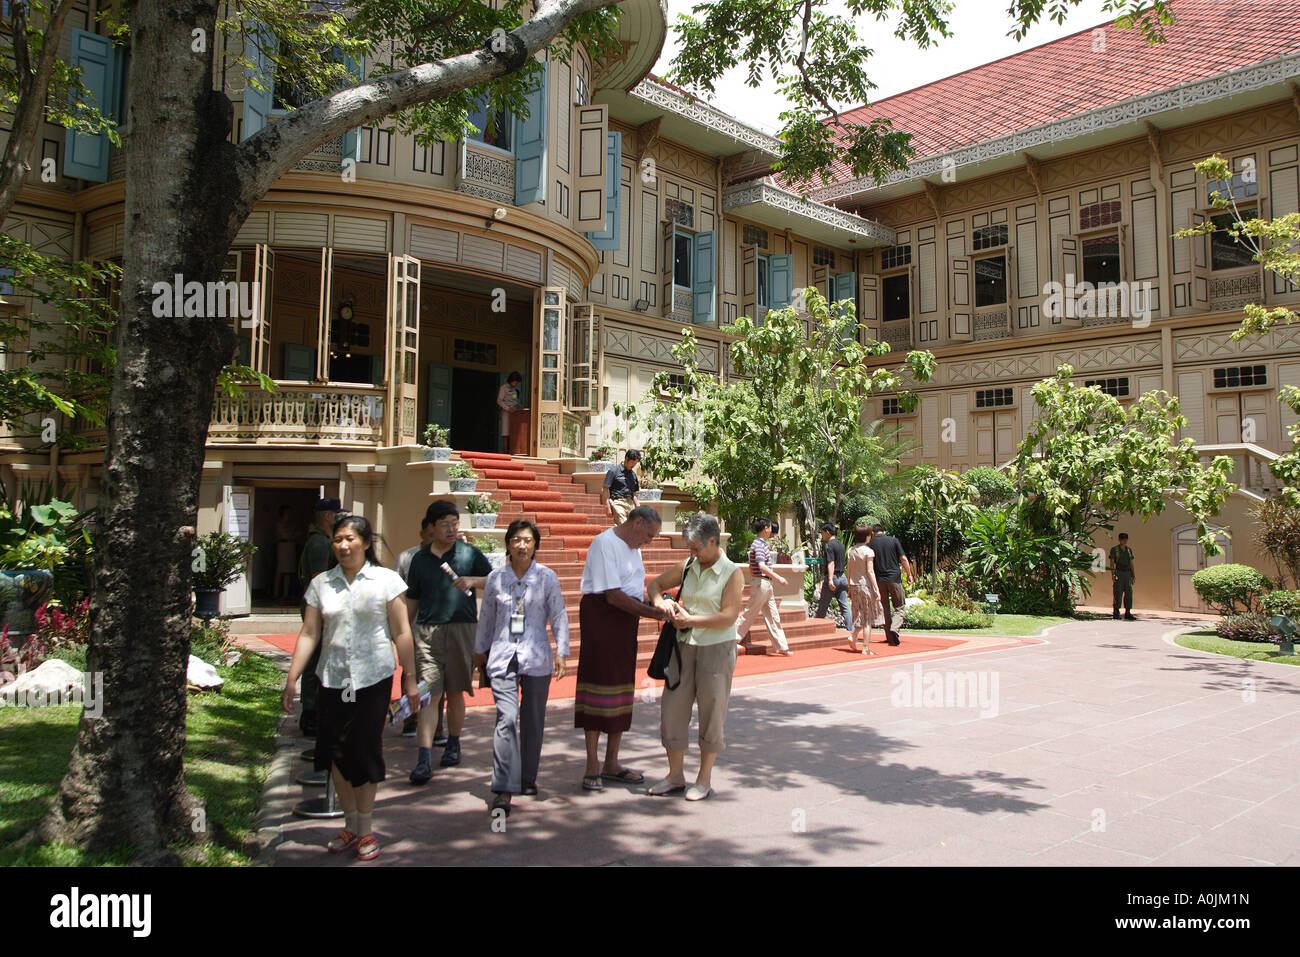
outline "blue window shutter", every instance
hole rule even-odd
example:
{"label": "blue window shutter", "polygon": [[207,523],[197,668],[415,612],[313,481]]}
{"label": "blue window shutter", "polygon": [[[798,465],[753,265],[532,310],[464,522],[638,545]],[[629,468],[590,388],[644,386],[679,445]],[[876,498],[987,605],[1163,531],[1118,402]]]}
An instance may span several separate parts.
{"label": "blue window shutter", "polygon": [[[117,54],[110,39],[75,28],[71,32],[71,47],[70,66],[82,68],[81,79],[90,101],[106,118],[111,119],[117,115],[116,91],[120,76]],[[77,133],[70,129],[66,132],[64,170],[65,175],[97,182],[107,182],[111,144],[105,132],[93,134]]]}
{"label": "blue window shutter", "polygon": [[619,248],[621,239],[621,141],[622,133],[617,131],[607,133],[606,226],[604,230],[587,234],[594,247],[599,250],[615,250]]}
{"label": "blue window shutter", "polygon": [[[245,25],[246,58],[250,64],[250,68],[246,69],[241,132],[241,139],[247,139],[264,128],[272,110],[274,78],[272,64],[268,52],[277,41],[268,29],[258,21],[248,21]],[[255,77],[264,89],[257,89],[251,82]]]}
{"label": "blue window shutter", "polygon": [[[855,273],[846,273],[833,276],[832,280],[833,302],[838,302],[845,299],[853,300],[855,291]],[[856,309],[846,310],[846,313],[854,316],[854,325],[852,330],[844,334],[845,340],[856,338]]]}
{"label": "blue window shutter", "polygon": [[546,141],[547,113],[546,109],[547,97],[546,64],[543,63],[537,84],[527,95],[528,118],[515,117],[515,206],[521,206],[528,203],[545,201],[546,196],[546,172],[547,160]]}
{"label": "blue window shutter", "polygon": [[787,307],[791,304],[792,290],[792,255],[774,255],[769,257],[769,279],[770,283],[769,298],[770,308],[775,309]]}
{"label": "blue window shutter", "polygon": [[693,303],[693,322],[697,324],[710,323],[714,320],[715,262],[715,234],[712,230],[695,234],[693,246],[692,281]]}
{"label": "blue window shutter", "polygon": [[[341,160],[346,161],[349,157],[358,164],[361,160],[361,128],[357,127],[345,133],[343,137]],[[351,78],[352,85],[359,84],[364,77],[364,61],[353,57],[347,57],[344,62]]]}

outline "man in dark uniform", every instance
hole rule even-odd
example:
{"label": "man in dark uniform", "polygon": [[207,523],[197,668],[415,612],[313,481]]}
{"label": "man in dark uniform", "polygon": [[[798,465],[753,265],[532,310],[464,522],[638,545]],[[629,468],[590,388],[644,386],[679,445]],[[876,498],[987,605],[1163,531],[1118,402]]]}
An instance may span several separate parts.
{"label": "man in dark uniform", "polygon": [[[341,509],[340,500],[333,498],[322,498],[313,507],[314,524],[307,537],[298,565],[298,575],[303,595],[314,577],[337,564],[332,547],[333,527]],[[316,737],[316,705],[320,684],[316,671],[319,661],[321,642],[317,646],[302,675],[301,682],[302,711],[298,722],[305,737]],[[305,601],[300,600],[300,615],[305,617]]]}
{"label": "man in dark uniform", "polygon": [[1126,532],[1118,535],[1119,544],[1111,549],[1109,555],[1109,567],[1111,571],[1113,584],[1113,617],[1120,620],[1120,607],[1122,599],[1125,610],[1124,620],[1132,621],[1137,619],[1132,615],[1134,573],[1134,552],[1127,546],[1128,536]]}
{"label": "man in dark uniform", "polygon": [[636,473],[636,469],[642,456],[640,450],[630,449],[626,451],[623,466],[615,466],[606,473],[601,492],[602,502],[608,515],[615,519],[615,525],[621,525],[626,522],[632,510],[640,505],[638,494],[640,487]]}

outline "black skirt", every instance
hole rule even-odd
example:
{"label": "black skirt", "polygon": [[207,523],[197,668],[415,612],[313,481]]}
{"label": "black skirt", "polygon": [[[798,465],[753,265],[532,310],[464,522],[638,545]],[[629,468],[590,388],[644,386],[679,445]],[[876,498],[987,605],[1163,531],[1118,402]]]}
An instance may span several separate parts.
{"label": "black skirt", "polygon": [[318,732],[316,740],[314,766],[316,770],[327,770],[333,765],[338,767],[343,777],[354,787],[383,781],[385,777],[382,734],[387,717],[392,682],[390,676],[370,686],[357,690],[353,701],[343,701],[343,689],[321,688],[318,701]]}

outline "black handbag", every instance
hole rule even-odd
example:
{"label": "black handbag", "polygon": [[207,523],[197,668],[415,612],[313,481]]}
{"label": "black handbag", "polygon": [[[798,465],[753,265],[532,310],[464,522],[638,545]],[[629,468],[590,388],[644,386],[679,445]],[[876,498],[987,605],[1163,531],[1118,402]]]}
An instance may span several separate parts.
{"label": "black handbag", "polygon": [[[647,671],[648,676],[653,679],[665,681],[666,690],[675,690],[680,685],[681,657],[676,626],[670,621],[665,621]],[[678,662],[679,678],[676,684],[668,684],[667,669],[674,656]],[[680,601],[684,580],[690,566],[694,559],[688,559],[683,570],[683,582],[679,589],[675,600]]]}

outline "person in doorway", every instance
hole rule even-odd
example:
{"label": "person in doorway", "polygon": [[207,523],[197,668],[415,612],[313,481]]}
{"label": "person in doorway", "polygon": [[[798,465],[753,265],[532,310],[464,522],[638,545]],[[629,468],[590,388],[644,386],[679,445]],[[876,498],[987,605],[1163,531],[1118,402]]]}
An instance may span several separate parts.
{"label": "person in doorway", "polygon": [[276,575],[275,598],[282,605],[292,605],[297,571],[297,554],[299,530],[293,519],[293,510],[291,506],[285,505],[279,509],[279,516],[275,526],[276,552]]}
{"label": "person in doorway", "polygon": [[[306,617],[306,590],[316,576],[337,564],[332,544],[334,525],[341,511],[341,502],[335,498],[321,498],[313,507],[313,525],[309,532],[298,562],[298,577],[303,596],[300,602],[300,616]],[[317,730],[317,701],[320,685],[317,670],[319,659],[319,644],[316,653],[307,664],[302,677],[302,708],[298,724],[305,736],[315,738]]]}
{"label": "person in doorway", "polygon": [[346,825],[326,846],[332,854],[354,849],[358,860],[371,860],[380,854],[371,819],[377,786],[385,777],[381,734],[387,717],[394,665],[394,646],[403,667],[405,691],[412,713],[420,709],[408,615],[402,597],[407,588],[398,574],[377,564],[373,540],[377,538],[365,517],[344,515],[333,528],[332,548],[338,564],[312,578],[305,592],[306,611],[282,697],[284,711],[292,712],[295,685],[312,658],[319,661],[319,731],[315,752],[315,769],[331,771]]}
{"label": "person in doorway", "polygon": [[823,543],[823,578],[817,610],[814,617],[826,619],[829,615],[829,606],[832,596],[836,598],[843,616],[847,630],[852,631],[853,621],[848,597],[847,556],[843,543],[836,538],[836,527],[833,523],[825,522],[820,526],[820,533]]}
{"label": "person in doorway", "polygon": [[501,439],[500,452],[510,452],[510,446],[509,442],[511,419],[511,413],[523,407],[518,392],[523,380],[521,374],[516,371],[510,373],[505,383],[500,387],[496,401],[500,411],[500,433]]}
{"label": "person in doorway", "polygon": [[[460,738],[465,716],[464,694],[473,694],[473,650],[477,628],[476,590],[482,590],[492,566],[477,548],[458,540],[459,511],[451,501],[434,501],[425,513],[435,527],[431,545],[413,555],[408,576],[407,604],[418,609],[415,630],[415,657],[420,681],[427,682],[430,696],[446,694],[448,736],[440,767],[458,766],[461,759]],[[412,784],[423,785],[432,778],[432,751],[436,718],[431,708],[420,712],[417,736],[417,763],[410,775]]]}
{"label": "person in doorway", "polygon": [[622,464],[607,471],[601,491],[602,502],[608,515],[615,519],[616,526],[623,524],[634,509],[641,506],[638,498],[639,482],[636,471],[642,453],[636,449],[628,449]]}
{"label": "person in doorway", "polygon": [[904,571],[911,581],[914,577],[913,568],[900,543],[896,538],[885,533],[883,525],[874,524],[871,547],[874,554],[873,567],[882,604],[887,645],[899,646],[906,598],[901,575]]}
{"label": "person in doorway", "polygon": [[792,656],[781,624],[779,606],[773,582],[785,586],[788,582],[775,571],[768,541],[774,533],[775,525],[770,519],[760,518],[755,520],[752,526],[755,536],[748,553],[751,591],[749,604],[735,624],[739,645],[748,649],[747,635],[755,619],[761,615],[764,624],[767,628],[774,653],[783,656]]}
{"label": "person in doorway", "polygon": [[1110,549],[1108,566],[1111,572],[1113,587],[1113,618],[1120,619],[1121,601],[1124,607],[1124,620],[1133,621],[1137,620],[1132,613],[1133,597],[1133,585],[1135,580],[1134,553],[1128,546],[1128,533],[1119,533],[1118,544]]}
{"label": "person in doorway", "polygon": [[[600,532],[589,545],[580,586],[582,596],[579,609],[581,637],[575,697],[575,727],[584,730],[587,761],[582,786],[584,790],[601,791],[605,780],[628,784],[644,783],[644,774],[619,765],[618,753],[623,733],[630,728],[634,701],[639,617],[663,620],[667,613],[646,601],[646,578],[640,550],[657,536],[663,523],[657,511],[645,505],[633,510],[624,524]],[[604,766],[597,757],[600,733],[608,735]]]}
{"label": "person in doorway", "polygon": [[[415,554],[423,549],[427,549],[432,543],[434,535],[433,523],[426,515],[421,522],[420,543],[405,550],[400,554],[392,569],[398,573],[404,582],[409,583],[409,570],[411,561]],[[443,717],[445,705],[445,693],[439,698],[437,725],[433,741],[435,747],[446,745],[446,739],[443,728]],[[413,713],[403,723],[402,736],[410,738],[417,735],[419,716]],[[413,612],[409,617],[413,635],[416,617]]]}
{"label": "person in doorway", "polygon": [[853,632],[849,642],[853,650],[858,652],[858,641],[862,642],[861,653],[867,655],[875,654],[869,649],[871,628],[879,607],[879,588],[874,571],[874,552],[869,544],[873,535],[872,529],[865,525],[857,525],[853,531],[854,544],[847,553],[847,571],[853,615]]}
{"label": "person in doorway", "polygon": [[[557,680],[565,677],[569,652],[569,625],[558,576],[551,568],[533,561],[540,535],[534,523],[522,518],[510,523],[505,538],[510,561],[488,574],[475,646],[475,663],[486,668],[497,710],[491,790],[495,793],[491,809],[509,812],[512,794],[535,795],[549,687],[553,675]],[[557,648],[554,657],[547,634],[548,622]]]}
{"label": "person in doorway", "polygon": [[[743,568],[729,559],[720,547],[720,525],[715,517],[698,512],[687,521],[683,532],[692,557],[660,574],[649,587],[657,605],[677,627],[681,662],[671,659],[661,702],[661,743],[665,749],[669,767],[667,776],[649,788],[647,794],[659,796],[682,792],[687,801],[699,801],[711,796],[711,770],[725,746],[724,729],[736,659],[736,617],[740,609],[744,582]],[[693,710],[698,703],[698,740],[701,762],[695,783],[687,788],[683,768]],[[679,602],[664,596],[672,589],[681,586]],[[667,687],[676,680],[676,689]]]}

